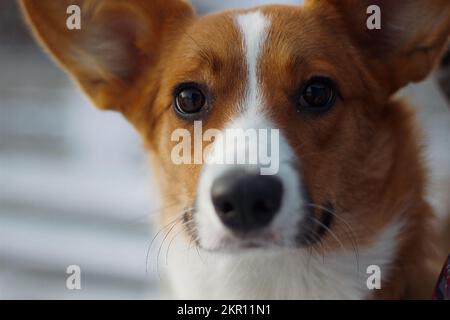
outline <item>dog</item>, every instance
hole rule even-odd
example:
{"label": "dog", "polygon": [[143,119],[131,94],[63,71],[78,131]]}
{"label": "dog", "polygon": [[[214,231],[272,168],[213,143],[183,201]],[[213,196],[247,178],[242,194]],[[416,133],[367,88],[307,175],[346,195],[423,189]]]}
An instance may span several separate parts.
{"label": "dog", "polygon": [[[426,176],[414,114],[409,105],[393,96],[400,88],[425,78],[439,61],[447,45],[450,32],[450,2],[446,0],[308,0],[303,6],[271,5],[198,16],[188,1],[176,0],[57,0],[20,0],[22,9],[37,39],[70,75],[99,109],[119,111],[135,127],[144,141],[165,206],[160,218],[161,232],[175,234],[169,256],[168,276],[174,297],[194,299],[389,299],[430,298],[443,259],[434,265],[438,252],[432,227],[433,211],[425,199]],[[222,150],[223,132],[227,130],[266,130],[277,133],[274,146],[271,139],[261,139],[260,146],[278,155],[278,165],[273,172],[263,174],[261,161],[226,164],[216,161],[225,153],[233,158],[254,153],[245,142]],[[174,161],[174,131],[191,134],[197,124],[216,133],[205,140],[210,141],[201,160],[188,163]],[[67,28],[68,5],[77,5],[81,13],[80,28]],[[368,28],[369,6],[379,9],[381,28]]]}

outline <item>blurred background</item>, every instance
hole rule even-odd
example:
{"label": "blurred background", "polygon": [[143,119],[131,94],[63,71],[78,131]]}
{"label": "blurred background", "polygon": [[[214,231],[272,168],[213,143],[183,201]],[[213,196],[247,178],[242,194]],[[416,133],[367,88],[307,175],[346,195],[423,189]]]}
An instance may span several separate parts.
{"label": "blurred background", "polygon": [[[157,230],[152,223],[159,205],[144,152],[137,135],[119,114],[97,111],[68,79],[35,44],[25,28],[14,0],[1,0],[0,5],[0,299],[81,299],[101,298],[145,299],[160,298],[160,282],[156,269],[156,249],[150,250],[147,269],[147,255],[151,241]],[[424,83],[408,87],[402,94],[412,100],[418,106],[419,120],[426,134],[427,147],[425,151],[432,178],[430,192],[431,199],[439,214],[448,211],[450,176],[450,111],[442,94],[437,88],[435,78]],[[200,14],[229,7],[245,6],[276,2],[297,3],[302,1],[193,0]],[[67,290],[66,285],[66,268],[70,265],[79,265],[82,272],[82,290]]]}

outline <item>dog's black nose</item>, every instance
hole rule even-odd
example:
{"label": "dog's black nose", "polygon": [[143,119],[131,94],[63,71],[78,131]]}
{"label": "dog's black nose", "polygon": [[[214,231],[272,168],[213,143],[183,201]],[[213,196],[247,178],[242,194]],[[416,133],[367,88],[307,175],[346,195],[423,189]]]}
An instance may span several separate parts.
{"label": "dog's black nose", "polygon": [[279,178],[273,176],[250,174],[240,171],[231,171],[220,177],[213,183],[211,194],[213,204],[218,215],[224,224],[231,229],[237,231],[248,231],[264,227],[269,223],[280,208],[283,192],[283,185]]}

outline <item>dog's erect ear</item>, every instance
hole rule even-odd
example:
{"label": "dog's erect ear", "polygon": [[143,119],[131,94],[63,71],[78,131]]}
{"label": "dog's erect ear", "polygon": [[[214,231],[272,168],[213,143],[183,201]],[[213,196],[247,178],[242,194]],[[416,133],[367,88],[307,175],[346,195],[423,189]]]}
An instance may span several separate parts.
{"label": "dog's erect ear", "polygon": [[[144,71],[156,67],[162,54],[161,49],[195,16],[190,4],[180,0],[20,0],[21,6],[35,34],[41,43],[76,80],[98,108],[122,110],[126,91],[137,81]],[[79,7],[80,14],[80,29],[70,30],[67,21],[75,18]]]}
{"label": "dog's erect ear", "polygon": [[[310,0],[307,5],[313,8],[318,8],[322,12],[327,12],[327,19],[342,24],[353,39],[357,47],[363,51],[365,62],[370,65],[373,73],[379,82],[385,85],[391,84],[391,93],[410,82],[420,81],[430,73],[442,54],[450,35],[450,0]],[[381,24],[379,29],[371,29],[371,23],[367,24],[368,18],[370,23],[379,17]]]}

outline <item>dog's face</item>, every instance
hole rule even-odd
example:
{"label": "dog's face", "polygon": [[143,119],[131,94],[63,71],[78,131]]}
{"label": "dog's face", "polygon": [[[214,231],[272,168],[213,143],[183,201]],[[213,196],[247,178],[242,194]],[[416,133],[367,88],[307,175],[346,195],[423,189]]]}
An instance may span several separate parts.
{"label": "dog's face", "polygon": [[[163,224],[183,218],[186,236],[208,250],[260,247],[299,247],[320,244],[328,250],[341,245],[351,246],[356,237],[359,243],[371,240],[405,203],[399,201],[414,192],[413,184],[422,185],[421,174],[408,183],[390,181],[393,168],[417,151],[407,126],[409,116],[401,106],[388,104],[389,97],[408,82],[422,80],[433,67],[448,40],[450,8],[447,0],[388,1],[309,1],[304,7],[270,6],[241,11],[231,11],[197,18],[189,5],[181,1],[74,1],[82,10],[82,29],[70,31],[65,26],[66,1],[29,1],[22,1],[30,20],[41,39],[99,107],[120,110],[139,131],[149,149],[167,208],[164,212]],[[216,135],[201,147],[201,163],[180,164],[174,158],[177,133],[194,135],[195,121],[201,121],[202,132],[224,132],[228,129],[268,133],[266,137],[257,135],[259,149],[251,149],[247,143],[237,143],[231,147],[223,142],[225,136]],[[382,30],[367,29],[367,7],[373,2],[382,9]],[[230,159],[247,158],[257,152],[256,163],[210,161],[228,155]],[[259,148],[265,150],[272,162],[263,164]],[[197,151],[193,139],[188,151],[194,158]],[[405,164],[405,173],[411,171],[418,163]]]}

